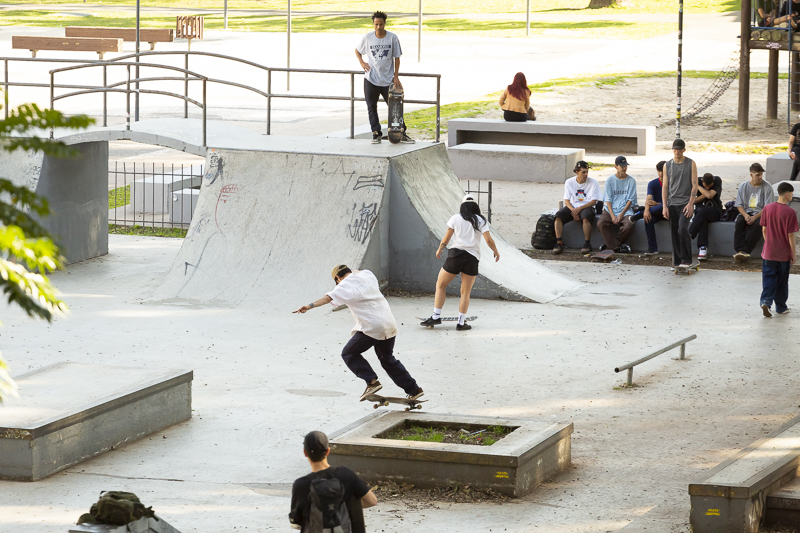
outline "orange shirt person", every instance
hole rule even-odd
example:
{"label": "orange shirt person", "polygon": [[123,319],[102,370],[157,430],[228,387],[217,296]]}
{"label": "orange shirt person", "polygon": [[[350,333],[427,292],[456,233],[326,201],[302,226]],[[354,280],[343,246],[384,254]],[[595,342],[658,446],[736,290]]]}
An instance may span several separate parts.
{"label": "orange shirt person", "polygon": [[504,120],[512,122],[524,122],[528,120],[536,120],[535,113],[530,104],[530,98],[531,92],[527,85],[526,79],[523,73],[519,72],[515,76],[512,84],[507,87],[503,92],[498,102],[501,108],[504,112]]}

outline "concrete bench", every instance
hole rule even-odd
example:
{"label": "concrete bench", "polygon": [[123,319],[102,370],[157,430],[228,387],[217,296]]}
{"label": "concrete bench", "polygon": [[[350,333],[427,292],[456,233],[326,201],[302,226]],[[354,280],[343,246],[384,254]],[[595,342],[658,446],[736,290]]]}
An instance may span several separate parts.
{"label": "concrete bench", "polygon": [[[712,256],[723,256],[732,257],[735,252],[733,246],[734,222],[725,222],[721,221],[709,224],[709,242],[708,253]],[[565,225],[562,237],[565,245],[569,248],[578,249],[582,247],[584,240],[582,224],[574,221]],[[648,247],[644,220],[640,220],[635,223],[634,231],[627,243],[635,253],[642,253],[647,251]],[[670,228],[668,221],[658,222],[655,227],[659,253],[672,253],[672,248]],[[591,243],[596,251],[604,243],[601,233],[596,229],[596,219],[593,225]],[[756,247],[751,254],[751,259],[760,259],[763,245],[763,239]],[[692,246],[694,254],[697,254],[697,242],[695,238]]]}
{"label": "concrete bench", "polygon": [[464,143],[449,147],[447,151],[456,175],[461,179],[486,179],[543,183],[562,183],[568,178],[574,175],[573,170],[577,162],[586,158],[584,149],[509,145]]}
{"label": "concrete bench", "polygon": [[767,497],[794,479],[800,465],[800,417],[796,417],[776,431],[740,451],[733,457],[714,468],[695,483],[691,483],[688,488],[691,501],[690,524],[694,533],[757,533],[765,509]]}
{"label": "concrete bench", "polygon": [[452,147],[461,144],[470,143],[581,148],[589,152],[619,154],[629,154],[646,155],[655,149],[656,132],[654,126],[566,123],[529,121],[525,122],[511,122],[495,119],[472,119],[464,118],[448,120],[448,145]]}
{"label": "concrete bench", "polygon": [[26,49],[32,51],[32,57],[36,57],[37,52],[41,50],[70,51],[88,51],[98,53],[100,59],[102,59],[105,52],[123,52],[122,46],[123,40],[120,38],[87,38],[50,37],[30,36],[12,36],[12,49]]}
{"label": "concrete bench", "polygon": [[[72,38],[110,38],[115,39],[120,38],[124,41],[129,42],[136,42],[136,28],[104,27],[65,27],[65,36]],[[157,42],[174,42],[174,29],[140,29],[140,42],[146,42],[150,44],[150,50],[153,50]]]}
{"label": "concrete bench", "polygon": [[199,189],[186,188],[172,193],[172,198],[169,215],[169,220],[171,223],[184,224],[190,223],[198,201],[200,193]]}
{"label": "concrete bench", "polygon": [[16,381],[24,395],[7,400],[0,413],[0,479],[35,481],[90,458],[190,418],[192,371],[82,364],[67,362],[60,362],[20,376]]}
{"label": "concrete bench", "polygon": [[183,174],[179,171],[172,173],[149,175],[132,183],[131,200],[130,209],[137,213],[169,214],[173,201],[172,194],[177,191],[200,186],[202,181],[203,165],[194,165],[183,169]]}
{"label": "concrete bench", "polygon": [[794,161],[789,157],[788,152],[781,152],[767,158],[764,179],[774,185],[781,181],[789,179]]}

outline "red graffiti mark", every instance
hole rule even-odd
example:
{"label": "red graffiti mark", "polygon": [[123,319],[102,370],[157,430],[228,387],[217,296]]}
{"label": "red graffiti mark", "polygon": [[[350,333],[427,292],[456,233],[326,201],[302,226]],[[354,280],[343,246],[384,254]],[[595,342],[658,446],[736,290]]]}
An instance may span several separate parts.
{"label": "red graffiti mark", "polygon": [[215,222],[218,228],[221,232],[221,228],[218,221],[218,215],[220,204],[225,204],[229,201],[232,201],[239,192],[239,187],[235,184],[229,184],[222,187],[219,194],[217,203],[215,209]]}

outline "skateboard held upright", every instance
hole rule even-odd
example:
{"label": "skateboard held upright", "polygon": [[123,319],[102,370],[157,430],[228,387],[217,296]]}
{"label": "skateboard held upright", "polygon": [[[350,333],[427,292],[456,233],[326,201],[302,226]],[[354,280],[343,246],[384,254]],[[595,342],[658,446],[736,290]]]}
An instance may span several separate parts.
{"label": "skateboard held upright", "polygon": [[404,92],[401,86],[395,86],[394,84],[389,87],[389,100],[388,104],[389,110],[388,139],[393,144],[397,144],[401,142],[403,135],[402,125],[403,123],[403,108]]}

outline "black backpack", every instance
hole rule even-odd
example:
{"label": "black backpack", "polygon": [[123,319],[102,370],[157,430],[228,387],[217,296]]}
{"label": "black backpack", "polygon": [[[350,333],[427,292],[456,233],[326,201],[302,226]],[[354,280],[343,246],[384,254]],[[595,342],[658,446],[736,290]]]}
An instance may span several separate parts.
{"label": "black backpack", "polygon": [[552,250],[555,246],[556,242],[555,229],[555,215],[543,214],[537,222],[536,229],[531,238],[531,243],[534,249],[547,250]]}
{"label": "black backpack", "polygon": [[145,507],[134,493],[118,491],[103,491],[97,503],[91,506],[90,513],[82,515],[78,520],[78,524],[100,524],[125,525],[144,517],[155,517],[152,507]]}
{"label": "black backpack", "polygon": [[339,479],[334,476],[332,471],[326,471],[311,482],[309,495],[310,509],[307,525],[303,533],[322,533],[324,529],[332,529],[334,533],[352,533],[353,530],[346,502],[344,500],[344,487]]}
{"label": "black backpack", "polygon": [[734,201],[730,201],[725,204],[725,208],[722,212],[721,216],[720,221],[734,221],[739,214],[738,210],[735,205],[735,199]]}

